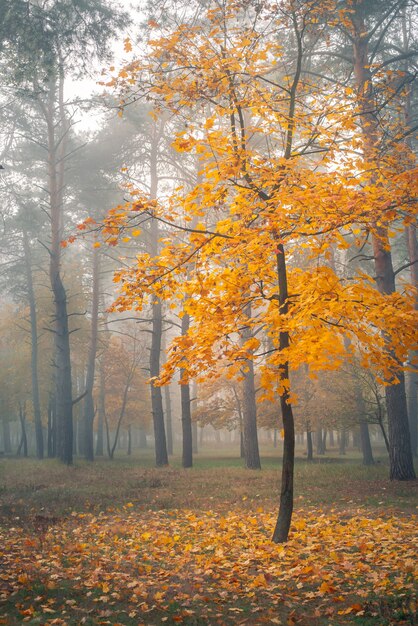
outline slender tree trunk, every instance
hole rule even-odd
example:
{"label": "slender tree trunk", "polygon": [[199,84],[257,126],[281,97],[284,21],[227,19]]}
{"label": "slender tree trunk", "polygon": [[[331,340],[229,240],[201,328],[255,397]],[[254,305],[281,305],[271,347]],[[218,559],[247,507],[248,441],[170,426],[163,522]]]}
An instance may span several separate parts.
{"label": "slender tree trunk", "polygon": [[[68,131],[68,124],[66,119],[64,101],[64,79],[62,66],[58,74],[58,89],[56,81],[51,80],[49,90],[49,99],[47,107],[39,98],[40,107],[44,115],[48,131],[48,186],[50,205],[51,239],[49,272],[52,292],[54,297],[55,377],[55,392],[57,435],[57,453],[61,461],[69,465],[73,462],[73,410],[70,348],[66,293],[61,276],[61,250],[63,211],[63,202],[65,155]],[[58,99],[59,121],[56,123],[56,96],[58,92]],[[57,129],[61,131],[57,138]]]}
{"label": "slender tree trunk", "polygon": [[[243,387],[242,402],[243,431],[245,464],[248,469],[261,469],[261,464],[259,450],[257,427],[257,414],[254,367],[252,359],[247,359],[244,365],[244,379],[242,382]],[[242,330],[242,342],[244,343],[252,337],[251,327],[247,326]],[[245,314],[249,319],[251,316],[251,307],[247,304]]]}
{"label": "slender tree trunk", "polygon": [[109,429],[108,424],[106,419],[107,436],[108,438],[108,444],[109,458],[113,460],[116,447],[118,446],[120,430],[123,418],[125,414],[126,407],[129,391],[130,384],[131,384],[135,369],[135,364],[133,364],[126,382],[125,385],[122,399],[122,403],[119,414],[114,440],[112,447],[110,447],[109,438]]}
{"label": "slender tree trunk", "polygon": [[23,455],[26,459],[28,456],[28,447],[26,427],[26,413],[24,408],[19,403],[19,417],[21,428],[21,438],[17,452],[17,456],[20,456],[21,450],[23,447]]}
{"label": "slender tree trunk", "polygon": [[94,460],[94,437],[93,428],[95,412],[94,406],[93,393],[97,348],[98,330],[99,298],[99,252],[97,248],[93,248],[92,290],[91,332],[89,352],[88,356],[85,386],[86,395],[84,399],[84,413],[83,417],[84,431],[84,452],[86,460],[90,462]]}
{"label": "slender tree trunk", "polygon": [[[354,31],[353,43],[354,55],[354,73],[359,95],[362,129],[366,156],[373,160],[379,145],[379,129],[377,119],[375,115],[376,108],[368,50],[368,33],[365,22],[365,11],[366,3],[362,0],[353,5],[354,11],[351,15]],[[397,480],[410,480],[415,478],[408,420],[404,375],[402,371],[398,375],[398,383],[385,387],[385,394],[388,420],[389,440],[390,478]],[[376,276],[377,289],[383,294],[393,294],[396,289],[389,238],[386,228],[377,224],[372,239]]]}
{"label": "slender tree trunk", "polygon": [[31,336],[31,368],[32,390],[32,397],[36,444],[36,454],[39,459],[44,458],[44,445],[39,391],[38,368],[38,340],[36,303],[33,283],[31,258],[30,249],[27,231],[23,227],[23,242],[25,265],[26,278],[30,316]]}
{"label": "slender tree trunk", "polygon": [[110,432],[109,425],[106,413],[104,415],[105,428],[106,432],[106,440],[107,452],[109,459],[113,459],[112,455],[110,441]]}
{"label": "slender tree trunk", "polygon": [[[293,412],[289,396],[289,364],[284,360],[279,369],[279,376],[282,387],[280,391],[280,403],[282,414],[284,433],[281,488],[279,512],[273,535],[273,541],[277,543],[287,541],[293,510],[294,453],[295,449],[295,437]],[[279,243],[276,257],[279,288],[279,301],[280,311],[285,316],[288,312],[288,295],[287,272],[284,247]],[[289,333],[281,331],[279,335],[279,347],[281,351],[289,347]]]}
{"label": "slender tree trunk", "polygon": [[[180,385],[181,396],[182,434],[182,467],[187,468],[192,467],[193,463],[193,450],[192,431],[191,410],[190,387],[188,382]],[[181,331],[183,336],[187,333],[190,323],[190,316],[185,312],[181,321]],[[180,369],[180,381],[184,380],[186,374],[185,370]]]}
{"label": "slender tree trunk", "polygon": [[[157,386],[151,381],[151,401],[153,420],[155,444],[155,450],[156,466],[163,466],[168,465],[168,457],[166,439],[162,394],[161,387]],[[158,377],[160,370],[160,361],[162,330],[162,306],[160,301],[155,298],[152,305],[152,335],[150,357],[150,367],[151,379]]]}
{"label": "slender tree trunk", "polygon": [[341,455],[345,455],[346,453],[347,438],[347,434],[345,430],[342,430],[340,433],[339,453]]}
{"label": "slender tree trunk", "polygon": [[363,458],[363,465],[373,465],[374,461],[371,444],[368,423],[363,420],[360,423],[361,446]]}
{"label": "slender tree trunk", "polygon": [[105,354],[106,353],[102,354],[100,359],[99,380],[98,414],[97,432],[96,451],[96,456],[104,456],[104,419],[105,413],[106,403],[105,374]]}
{"label": "slender tree trunk", "polygon": [[166,385],[164,388],[165,410],[166,435],[167,437],[167,451],[168,455],[173,455],[173,443],[172,420],[172,409],[170,389],[170,385]]}
{"label": "slender tree trunk", "polygon": [[[418,452],[418,399],[417,395],[418,391],[418,372],[416,364],[413,370],[408,373],[408,391],[407,395],[409,424],[411,440],[411,446],[413,455],[417,458]],[[417,291],[416,304],[416,309],[418,309],[418,249],[416,228],[416,224],[410,224],[407,228],[407,236],[409,260],[411,264],[411,282]],[[414,363],[418,357],[418,352],[416,351],[411,353],[409,361]]]}
{"label": "slender tree trunk", "polygon": [[54,396],[50,396],[48,403],[48,425],[47,440],[48,458],[52,458],[56,457],[56,414],[55,409],[56,405]]}
{"label": "slender tree trunk", "polygon": [[319,455],[323,455],[325,454],[324,443],[324,437],[322,428],[318,428],[316,432],[316,440],[317,454]]}
{"label": "slender tree trunk", "polygon": [[[155,296],[152,303],[152,335],[150,355],[151,397],[155,444],[155,449],[156,467],[168,465],[168,458],[163,405],[161,387],[156,386],[151,379],[158,377],[160,373],[160,365],[163,327],[162,306],[161,301]],[[158,171],[157,167],[158,159],[158,143],[161,137],[163,130],[163,125],[159,130],[154,123],[150,159],[150,199],[156,199],[158,188]],[[157,256],[159,248],[159,232],[158,221],[152,217],[150,226],[151,246],[151,252],[153,256]]]}
{"label": "slender tree trunk", "polygon": [[310,429],[310,424],[307,424],[307,431],[306,429],[307,437],[307,460],[312,462],[313,458],[313,449],[312,432]]}
{"label": "slender tree trunk", "polygon": [[132,453],[132,437],[131,428],[131,424],[129,424],[128,427],[128,439],[127,454],[129,457]]}
{"label": "slender tree trunk", "polygon": [[[409,360],[410,364],[415,363],[412,371],[408,372],[407,385],[407,403],[412,453],[415,458],[418,454],[418,368],[416,364],[418,357],[418,352],[415,351],[410,353]],[[417,219],[406,227],[406,239],[410,265],[411,282],[416,291],[415,307],[418,311],[418,253],[417,230]],[[411,131],[413,127],[414,121],[412,117],[412,104],[414,96],[414,90],[416,88],[415,81],[409,83],[407,88],[404,103],[405,122],[406,130]],[[411,39],[408,32],[407,14],[404,5],[402,19],[403,43],[403,51],[407,56],[410,52],[410,43]],[[404,63],[404,68],[405,74],[411,70],[411,64],[410,57],[406,56]],[[410,149],[413,150],[412,139],[412,132],[406,140]]]}

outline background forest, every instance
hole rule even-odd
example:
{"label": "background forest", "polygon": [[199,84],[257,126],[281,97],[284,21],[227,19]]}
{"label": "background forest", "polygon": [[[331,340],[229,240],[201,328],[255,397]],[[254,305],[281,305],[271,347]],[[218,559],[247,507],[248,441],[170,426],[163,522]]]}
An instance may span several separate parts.
{"label": "background forest", "polygon": [[[418,247],[416,233],[418,94],[418,16],[415,0],[262,0],[113,2],[111,0],[0,0],[0,463],[6,477],[1,511],[6,530],[12,520],[30,521],[35,539],[27,538],[28,555],[18,554],[8,541],[10,571],[3,598],[14,606],[4,623],[413,623],[410,515],[418,444],[417,325]],[[136,524],[145,525],[134,539],[147,545],[150,568],[164,545],[175,561],[177,541],[183,542],[182,514],[173,513],[173,528],[163,535],[164,513],[190,507],[183,520],[192,539],[181,549],[191,559],[201,622],[195,621],[191,589],[136,581],[135,589],[145,607],[97,614],[99,602],[127,605],[108,577],[90,584],[101,589],[91,622],[86,611],[60,621],[63,609],[23,595],[33,581],[29,561],[64,543],[50,529],[88,517],[83,533],[112,533],[125,539]],[[370,507],[373,497],[399,520],[405,553],[399,553],[399,577],[382,584],[373,580],[373,599],[366,600],[347,576],[348,592],[339,591],[340,556],[330,557],[335,578],[307,562],[286,611],[278,611],[270,583],[277,584],[272,545],[314,534],[303,532],[325,514],[331,527],[330,542],[342,541],[341,516],[330,508],[341,497],[346,515],[354,514],[346,501]],[[212,604],[212,563],[198,569],[193,553],[200,523],[193,508],[209,512],[207,546],[216,545],[219,567],[228,572],[218,530],[229,530],[240,561],[240,517],[245,534],[266,533],[261,552],[255,557],[272,571],[257,568],[234,598],[233,580],[224,599],[235,616]],[[373,511],[363,552],[374,551],[382,530]],[[381,555],[392,556],[398,544],[388,520],[388,542]],[[237,491],[226,513],[223,489],[233,482]],[[359,537],[366,526],[359,517],[348,533]],[[81,570],[85,547],[68,559]],[[381,600],[384,585],[403,600]],[[299,509],[298,501],[313,494],[309,509]],[[71,493],[72,476],[77,473],[81,492]],[[319,592],[304,580],[318,575]],[[137,503],[130,480],[142,491]],[[257,605],[254,588],[266,595]],[[281,483],[272,468],[281,463]]]}

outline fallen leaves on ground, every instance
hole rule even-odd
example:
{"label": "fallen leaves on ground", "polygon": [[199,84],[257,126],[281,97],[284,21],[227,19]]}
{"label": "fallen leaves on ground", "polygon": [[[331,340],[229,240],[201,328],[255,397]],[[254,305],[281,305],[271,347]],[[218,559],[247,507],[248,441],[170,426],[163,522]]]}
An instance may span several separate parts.
{"label": "fallen leaves on ground", "polygon": [[9,528],[0,532],[3,579],[2,598],[7,608],[3,624],[26,622],[46,624],[174,624],[255,624],[340,623],[366,613],[379,615],[370,602],[371,597],[404,597],[412,614],[414,576],[418,571],[415,557],[416,522],[414,518],[351,516],[314,510],[297,512],[294,518],[290,541],[282,546],[271,543],[274,518],[260,508],[252,514],[238,510],[226,513],[183,510],[159,511],[136,511],[130,502],[123,509],[97,514],[75,513],[65,521],[23,528]]}

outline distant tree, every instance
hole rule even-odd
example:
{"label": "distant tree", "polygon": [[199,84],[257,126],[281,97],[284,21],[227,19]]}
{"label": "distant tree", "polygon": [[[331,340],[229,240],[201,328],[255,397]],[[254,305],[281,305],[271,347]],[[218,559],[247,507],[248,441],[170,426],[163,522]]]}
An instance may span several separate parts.
{"label": "distant tree", "polygon": [[[126,23],[127,17],[100,0],[87,3],[83,0],[51,0],[45,3],[10,2],[2,0],[5,18],[0,35],[8,65],[7,77],[24,106],[34,112],[37,119],[38,135],[32,133],[31,140],[45,148],[47,164],[46,175],[50,225],[50,240],[48,244],[50,281],[55,303],[54,331],[55,345],[55,394],[57,429],[57,452],[63,462],[71,465],[73,452],[73,404],[67,296],[62,277],[62,254],[61,241],[63,237],[66,174],[67,164],[72,151],[69,147],[69,142],[73,121],[68,102],[65,96],[65,80],[71,74],[80,74],[94,58],[104,59],[108,55],[110,38]],[[39,137],[39,124],[42,129],[43,137]]]}

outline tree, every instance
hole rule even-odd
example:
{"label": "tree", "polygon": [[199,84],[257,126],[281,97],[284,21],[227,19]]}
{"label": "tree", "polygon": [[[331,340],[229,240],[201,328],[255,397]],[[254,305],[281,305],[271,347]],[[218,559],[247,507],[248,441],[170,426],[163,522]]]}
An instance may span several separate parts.
{"label": "tree", "polygon": [[[139,254],[136,266],[118,271],[115,278],[122,290],[113,310],[140,309],[148,299],[181,300],[192,322],[186,334],[173,340],[159,384],[165,384],[178,368],[188,371],[188,377],[200,379],[206,370],[211,376],[221,361],[230,377],[237,376],[246,360],[259,360],[264,398],[279,396],[284,429],[284,452],[279,513],[273,541],[287,540],[293,507],[294,426],[290,372],[307,363],[311,371],[332,370],[359,353],[364,367],[376,367],[385,383],[392,383],[400,370],[406,347],[414,342],[416,318],[410,292],[383,295],[374,287],[373,278],[362,271],[347,278],[338,276],[327,261],[331,245],[345,249],[349,244],[344,235],[356,231],[360,222],[373,232],[378,212],[380,222],[389,225],[403,212],[411,214],[411,176],[392,162],[385,165],[386,184],[376,197],[376,186],[361,187],[359,181],[368,168],[356,146],[350,98],[341,99],[341,86],[331,88],[320,80],[314,84],[302,71],[326,29],[321,27],[318,37],[312,37],[324,15],[319,3],[282,3],[275,9],[239,5],[238,21],[236,3],[209,9],[199,25],[184,24],[151,40],[145,56],[122,70],[116,82],[128,89],[132,82],[159,106],[188,121],[175,142],[176,149],[199,158],[201,178],[193,189],[176,189],[167,203],[151,201],[136,188],[131,205],[111,213],[103,225],[104,236],[114,242],[120,232],[148,220],[159,220],[172,230],[158,254]],[[241,342],[243,328],[257,329],[262,324],[273,346],[267,355],[260,352],[260,340],[255,336]],[[307,249],[310,262],[306,268],[289,267],[288,260],[300,247]],[[272,26],[267,36],[263,23],[270,18]],[[347,335],[352,339],[348,348],[343,341]],[[339,164],[338,170],[329,166],[332,161]],[[244,315],[251,304],[251,316]],[[190,226],[196,215],[200,221]]]}
{"label": "tree", "polygon": [[[110,339],[110,343],[106,350],[105,356],[106,360],[103,364],[105,381],[107,390],[105,404],[103,408],[107,435],[107,446],[109,458],[113,459],[123,421],[127,416],[130,424],[140,421],[142,428],[147,427],[149,407],[146,401],[146,390],[144,380],[139,373],[139,369],[144,360],[144,346],[135,334],[130,335],[114,336]],[[113,423],[115,431],[112,443],[111,439],[110,427]]]}
{"label": "tree", "polygon": [[[382,184],[378,179],[382,149],[384,150],[379,122],[379,106],[374,91],[373,77],[370,68],[370,61],[368,47],[373,30],[369,30],[366,20],[367,4],[362,0],[354,3],[351,15],[353,30],[354,71],[358,93],[358,102],[365,158],[376,165],[378,174],[370,173],[370,183],[378,188]],[[409,480],[415,477],[409,429],[404,373],[399,370],[396,383],[386,387],[386,402],[389,426],[390,458],[390,479]],[[395,273],[393,265],[387,225],[383,225],[377,220],[372,233],[374,259],[376,274],[376,282],[380,293],[389,295],[396,292]],[[399,3],[395,3],[384,16],[392,20],[398,10]],[[407,144],[402,146],[407,152]]]}
{"label": "tree", "polygon": [[81,71],[93,57],[104,59],[108,53],[108,42],[126,20],[126,16],[119,13],[99,0],[87,3],[82,0],[51,0],[45,3],[8,2],[4,0],[5,29],[0,33],[10,63],[9,78],[20,94],[25,93],[26,103],[31,103],[44,128],[44,141],[32,134],[32,139],[45,149],[47,157],[47,190],[50,222],[49,265],[50,282],[55,304],[54,332],[55,344],[55,393],[57,428],[57,452],[62,461],[71,465],[73,450],[73,405],[67,297],[61,272],[66,172],[67,161],[72,151],[68,149],[70,134],[73,123],[64,91],[67,74]]}

